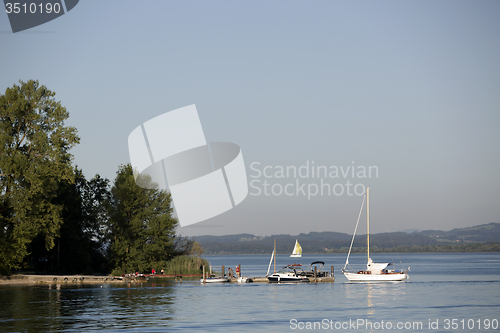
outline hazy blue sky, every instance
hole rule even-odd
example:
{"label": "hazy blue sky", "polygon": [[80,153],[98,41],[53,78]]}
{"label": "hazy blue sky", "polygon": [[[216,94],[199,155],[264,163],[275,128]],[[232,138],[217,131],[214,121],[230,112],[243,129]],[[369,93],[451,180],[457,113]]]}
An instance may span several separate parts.
{"label": "hazy blue sky", "polygon": [[[21,80],[37,79],[53,91],[70,113],[67,124],[77,127],[82,143],[72,151],[76,162],[89,179],[97,173],[113,180],[118,166],[129,162],[127,140],[131,131],[144,122],[162,113],[196,103],[207,141],[233,141],[241,146],[249,177],[257,173],[249,169],[252,162],[260,162],[262,166],[299,166],[314,162],[317,166],[378,166],[378,179],[326,179],[330,184],[361,183],[371,186],[373,232],[416,229],[449,229],[500,221],[500,60],[500,1],[162,1],[84,0],[61,18],[24,32],[11,34],[6,12],[0,13],[0,92]],[[209,220],[180,230],[184,235],[250,233],[261,235],[318,231],[353,232],[362,198],[357,196],[278,196],[250,196],[235,209]],[[272,184],[295,183],[296,179],[267,179]],[[320,178],[299,180],[319,184]]]}

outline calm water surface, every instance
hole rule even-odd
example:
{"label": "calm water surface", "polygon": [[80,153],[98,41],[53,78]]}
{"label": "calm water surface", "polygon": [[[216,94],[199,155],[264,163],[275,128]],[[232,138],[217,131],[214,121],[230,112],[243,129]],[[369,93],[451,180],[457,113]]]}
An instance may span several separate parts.
{"label": "calm water surface", "polygon": [[[293,259],[286,256],[278,256],[277,267],[296,262],[306,265],[315,260],[324,260],[326,271],[335,266],[336,283],[280,284],[257,283],[201,285],[197,279],[184,279],[182,285],[170,279],[153,279],[146,283],[138,284],[0,286],[0,332],[52,332],[57,331],[80,332],[98,331],[109,332],[151,332],[180,331],[184,332],[255,331],[278,332],[310,329],[340,331],[420,331],[444,332],[461,331],[500,331],[500,253],[486,254],[419,254],[391,255],[375,254],[371,257],[378,262],[394,262],[397,268],[411,266],[410,281],[395,283],[348,283],[340,272],[345,260],[345,255],[305,256]],[[270,256],[206,256],[214,267],[224,266],[233,268],[240,263],[244,276],[264,276],[268,268]],[[351,256],[351,263],[367,261],[364,255]]]}

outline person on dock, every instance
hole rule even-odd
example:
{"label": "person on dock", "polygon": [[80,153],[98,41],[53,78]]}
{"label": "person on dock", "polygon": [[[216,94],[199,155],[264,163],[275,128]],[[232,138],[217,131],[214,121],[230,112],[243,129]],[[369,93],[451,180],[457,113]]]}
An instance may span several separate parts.
{"label": "person on dock", "polygon": [[155,269],[153,267],[152,271],[152,275],[156,274],[155,273]]}
{"label": "person on dock", "polygon": [[233,276],[233,272],[231,268],[228,268],[228,276],[231,278],[235,277]]}

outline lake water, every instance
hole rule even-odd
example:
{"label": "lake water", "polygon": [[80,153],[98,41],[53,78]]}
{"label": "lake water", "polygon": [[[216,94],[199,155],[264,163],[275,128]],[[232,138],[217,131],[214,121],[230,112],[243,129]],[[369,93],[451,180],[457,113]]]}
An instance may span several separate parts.
{"label": "lake water", "polygon": [[[57,331],[80,332],[98,331],[105,332],[156,332],[173,331],[188,332],[255,331],[276,332],[299,331],[309,329],[339,331],[418,331],[422,332],[479,331],[500,331],[500,253],[475,254],[414,254],[394,255],[372,254],[375,262],[394,262],[397,268],[411,266],[410,279],[405,282],[391,283],[348,283],[341,272],[345,259],[345,255],[306,255],[301,258],[277,257],[277,268],[294,262],[306,265],[319,259],[325,262],[325,270],[330,271],[330,265],[335,267],[336,283],[272,284],[265,283],[231,284],[200,284],[198,279],[184,279],[182,284],[170,279],[153,279],[143,284],[60,285],[0,286],[0,332],[52,332]],[[233,269],[240,263],[244,276],[265,276],[271,256],[250,255],[246,256],[205,256],[215,268],[224,265]],[[355,255],[349,260],[353,264],[366,262],[366,256]]]}

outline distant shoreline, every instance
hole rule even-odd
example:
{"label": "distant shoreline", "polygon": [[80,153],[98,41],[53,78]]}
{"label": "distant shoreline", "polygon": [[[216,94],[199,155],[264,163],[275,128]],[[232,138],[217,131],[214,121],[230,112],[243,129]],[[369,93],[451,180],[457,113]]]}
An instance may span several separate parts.
{"label": "distant shoreline", "polygon": [[[444,251],[407,251],[387,250],[378,251],[376,250],[370,249],[370,252],[376,254],[391,254],[395,253],[402,254],[417,254],[422,253],[431,254],[454,253],[500,253],[500,243],[498,243],[494,250],[480,250],[474,251],[468,250],[462,251],[458,250]],[[205,253],[201,256],[213,256],[236,255],[267,255],[272,253],[272,249],[269,253]],[[309,252],[304,254],[309,255],[329,255],[334,254],[343,255],[347,255],[347,251],[337,252]],[[366,250],[362,251],[352,251],[351,254],[366,254]],[[282,256],[289,256],[291,253],[279,253],[278,251],[277,255]]]}
{"label": "distant shoreline", "polygon": [[[375,246],[370,248],[370,253],[398,253],[400,254],[407,253],[491,253],[500,252],[500,242],[490,242],[488,243],[456,244],[442,244],[406,246],[402,245],[392,248]],[[246,247],[238,248],[241,243],[234,242],[229,244],[236,248],[234,252],[225,251],[224,249],[229,247],[225,244],[214,244],[216,243],[207,244],[209,249],[205,249],[204,255],[252,255],[272,253],[273,249],[269,246],[263,244],[255,246],[251,248]],[[319,251],[305,242],[300,245],[302,245],[303,253],[314,254],[347,254],[349,247],[330,248],[323,251]],[[366,247],[353,247],[351,252],[352,254],[361,253],[366,253]],[[292,251],[283,251],[283,249],[277,249],[277,254],[289,255]]]}
{"label": "distant shoreline", "polygon": [[[463,253],[500,253],[500,251],[494,251],[484,252],[480,251],[476,252],[461,252],[457,251],[455,252],[412,252],[398,253],[401,254],[430,254]],[[270,255],[271,254],[255,253],[247,253],[243,254],[239,253],[227,253],[225,254],[206,254],[202,255],[203,257],[214,256],[230,256],[234,255],[235,256],[266,255]],[[307,253],[303,255],[347,255],[347,251],[346,253]],[[372,252],[370,253],[381,254],[393,254],[398,252]],[[277,253],[277,256],[289,256],[289,253]],[[367,254],[365,253],[350,253],[353,254]]]}
{"label": "distant shoreline", "polygon": [[[432,230],[415,231],[411,233],[399,232],[376,233],[370,235],[370,251],[374,253],[414,253],[469,252],[500,252],[500,223],[491,223],[465,228],[459,228],[448,231]],[[353,236],[346,233],[328,231],[312,232],[296,235],[283,234],[266,236],[256,236],[248,233],[230,235],[214,236],[209,235],[192,237],[203,248],[206,255],[241,254],[266,254],[272,252],[276,241],[276,253],[291,253],[295,242],[299,242],[304,253],[324,254],[339,253],[346,254],[353,240]],[[366,235],[358,235],[352,245],[352,252],[366,252]]]}

